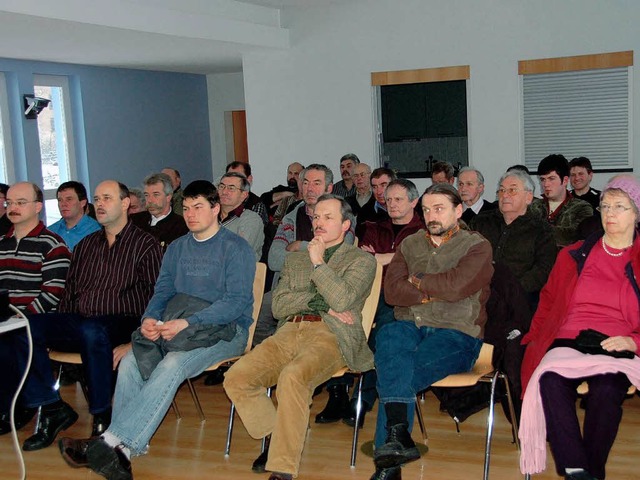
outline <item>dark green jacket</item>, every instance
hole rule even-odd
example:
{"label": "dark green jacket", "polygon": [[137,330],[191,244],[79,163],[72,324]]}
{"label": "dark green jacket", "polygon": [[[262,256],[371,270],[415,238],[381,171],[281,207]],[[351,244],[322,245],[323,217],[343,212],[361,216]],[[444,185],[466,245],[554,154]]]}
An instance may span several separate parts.
{"label": "dark green jacket", "polygon": [[[535,198],[529,207],[529,211],[543,220],[546,220],[552,227],[557,247],[563,247],[571,244],[581,239],[579,233],[578,227],[582,221],[593,216],[593,209],[588,202],[571,197],[564,204],[559,207],[559,212],[549,215],[548,206],[544,198],[542,199]],[[567,191],[567,195],[572,195]]]}
{"label": "dark green jacket", "polygon": [[504,263],[519,281],[526,292],[539,292],[544,285],[554,264],[557,250],[552,228],[547,222],[536,217],[529,212],[517,218],[509,226],[505,223],[502,213],[498,210],[494,210],[477,214],[470,222],[470,229],[477,231],[485,237],[492,245],[494,261]]}

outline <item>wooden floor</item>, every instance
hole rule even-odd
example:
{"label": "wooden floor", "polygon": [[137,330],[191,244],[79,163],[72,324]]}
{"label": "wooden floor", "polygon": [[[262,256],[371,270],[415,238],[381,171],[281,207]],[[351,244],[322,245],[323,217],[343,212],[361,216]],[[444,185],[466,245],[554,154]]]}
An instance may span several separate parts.
{"label": "wooden floor", "polygon": [[[171,410],[152,440],[149,454],[133,459],[134,478],[139,479],[212,479],[267,480],[269,474],[253,474],[249,467],[259,453],[260,443],[250,438],[237,417],[230,457],[223,455],[229,403],[220,385],[211,387],[198,380],[196,384],[207,418],[205,423],[200,423],[187,388],[183,386],[178,395],[178,403],[183,417],[179,422]],[[403,479],[438,479],[465,480],[482,478],[486,411],[477,413],[462,424],[461,433],[457,435],[453,422],[447,414],[439,412],[435,398],[428,392],[423,408],[429,432],[429,451],[420,460],[403,468]],[[374,470],[372,459],[359,450],[356,467],[350,469],[349,462],[352,429],[343,424],[318,425],[312,422],[303,456],[299,477],[303,480],[368,480]],[[626,402],[622,425],[608,464],[608,479],[637,479],[637,460],[640,449],[640,399],[636,396]],[[518,452],[511,442],[510,427],[501,410],[497,409],[495,432],[492,449],[490,477],[494,480],[514,480],[523,478],[518,469]],[[85,468],[77,470],[68,467],[61,458],[56,444],[44,450],[25,453],[28,478],[37,480],[52,479],[102,479]],[[71,403],[80,415],[80,420],[66,432],[65,436],[84,437],[90,432],[91,419],[80,388],[63,386],[63,398]],[[9,435],[0,437],[0,480],[18,478],[18,464]],[[370,413],[360,434],[360,446],[373,438],[375,420]],[[314,398],[311,421],[326,403],[326,392]],[[548,462],[548,470],[532,479],[558,479],[553,470],[552,462]],[[18,432],[21,441],[29,435],[33,424]],[[419,429],[416,424],[414,439],[420,439]]]}

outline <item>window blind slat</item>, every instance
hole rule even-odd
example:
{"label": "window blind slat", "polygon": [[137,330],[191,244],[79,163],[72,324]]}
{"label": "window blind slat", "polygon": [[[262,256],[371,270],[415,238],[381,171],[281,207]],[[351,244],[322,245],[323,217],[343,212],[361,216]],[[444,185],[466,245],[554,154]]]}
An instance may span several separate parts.
{"label": "window blind slat", "polygon": [[578,156],[588,156],[595,168],[626,168],[630,167],[629,148],[630,137],[629,122],[629,67],[528,75],[523,75],[523,129],[525,164],[534,171],[541,159],[552,153],[562,153],[569,159]]}

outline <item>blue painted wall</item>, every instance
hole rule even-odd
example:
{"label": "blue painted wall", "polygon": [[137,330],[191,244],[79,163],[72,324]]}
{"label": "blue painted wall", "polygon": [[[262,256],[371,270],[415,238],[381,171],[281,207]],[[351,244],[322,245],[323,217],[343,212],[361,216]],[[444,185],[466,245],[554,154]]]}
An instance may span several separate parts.
{"label": "blue painted wall", "polygon": [[146,175],[167,166],[175,167],[180,171],[184,185],[195,179],[211,179],[212,175],[206,76],[200,75],[121,69],[5,59],[0,59],[0,71],[5,73],[8,91],[16,180],[29,180],[42,185],[37,127],[37,121],[24,119],[21,94],[33,93],[33,74],[62,75],[69,77],[72,100],[78,179],[92,190],[101,180],[115,178],[130,186],[138,186]]}

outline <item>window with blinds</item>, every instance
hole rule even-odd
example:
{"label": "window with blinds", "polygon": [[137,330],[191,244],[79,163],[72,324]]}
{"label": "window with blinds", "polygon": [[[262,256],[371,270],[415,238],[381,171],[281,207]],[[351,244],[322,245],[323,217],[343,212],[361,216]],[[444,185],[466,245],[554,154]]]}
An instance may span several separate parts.
{"label": "window with blinds", "polygon": [[632,167],[630,114],[631,110],[631,65],[626,65],[603,69],[601,65],[614,64],[616,62],[602,62],[603,57],[617,54],[606,54],[546,60],[546,67],[532,68],[533,63],[542,61],[529,61],[527,66],[520,65],[521,82],[523,158],[526,166],[535,171],[540,160],[551,153],[560,153],[569,159],[580,156],[588,157],[596,170],[606,171],[627,170]]}

